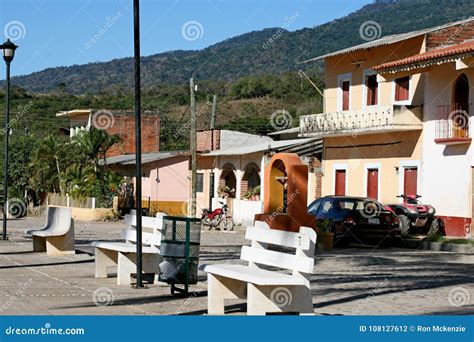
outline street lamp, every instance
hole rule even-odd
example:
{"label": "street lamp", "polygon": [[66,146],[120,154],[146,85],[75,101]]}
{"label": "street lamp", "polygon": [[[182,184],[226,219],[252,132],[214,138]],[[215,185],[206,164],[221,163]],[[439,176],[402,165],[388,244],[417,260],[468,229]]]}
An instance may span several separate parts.
{"label": "street lamp", "polygon": [[5,106],[5,115],[4,144],[4,174],[3,195],[4,199],[3,212],[3,228],[2,239],[7,241],[7,214],[8,192],[8,159],[9,137],[10,127],[9,123],[10,101],[10,65],[13,60],[17,46],[8,39],[4,44],[0,45],[6,65],[6,83]]}

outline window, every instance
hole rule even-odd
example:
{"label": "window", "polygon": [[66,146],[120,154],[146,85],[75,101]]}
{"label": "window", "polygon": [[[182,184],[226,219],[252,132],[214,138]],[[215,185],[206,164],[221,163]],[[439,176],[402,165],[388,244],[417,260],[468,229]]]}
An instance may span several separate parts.
{"label": "window", "polygon": [[342,110],[344,111],[349,110],[350,98],[350,81],[343,81],[342,84]]}
{"label": "window", "polygon": [[370,75],[366,76],[365,82],[367,93],[366,105],[369,106],[377,105],[378,103],[378,88],[377,75]]}
{"label": "window", "polygon": [[337,111],[346,111],[351,109],[351,87],[352,73],[347,73],[338,75],[337,82]]}
{"label": "window", "polygon": [[197,173],[196,178],[196,191],[199,192],[203,192],[204,184],[204,174],[202,173]]}
{"label": "window", "polygon": [[408,75],[407,77],[399,78],[395,80],[395,101],[408,101],[409,99],[409,88],[410,78]]}

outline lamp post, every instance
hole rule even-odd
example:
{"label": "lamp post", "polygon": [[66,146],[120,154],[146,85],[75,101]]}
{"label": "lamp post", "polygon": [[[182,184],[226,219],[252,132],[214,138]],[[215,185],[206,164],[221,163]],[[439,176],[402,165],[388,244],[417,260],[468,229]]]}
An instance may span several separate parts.
{"label": "lamp post", "polygon": [[135,154],[136,168],[135,172],[136,198],[136,231],[137,235],[136,244],[136,264],[137,268],[136,273],[136,288],[143,288],[142,275],[142,194],[142,187],[141,148],[141,95],[140,60],[140,43],[139,0],[133,0],[134,24],[134,56],[135,90]]}
{"label": "lamp post", "polygon": [[4,200],[3,211],[3,226],[2,239],[7,241],[7,222],[8,188],[8,163],[9,141],[10,127],[9,123],[10,99],[10,65],[14,57],[15,51],[18,47],[8,39],[4,44],[0,45],[0,50],[2,50],[3,56],[6,63],[6,83],[5,106],[5,118],[4,141],[4,173],[3,196]]}

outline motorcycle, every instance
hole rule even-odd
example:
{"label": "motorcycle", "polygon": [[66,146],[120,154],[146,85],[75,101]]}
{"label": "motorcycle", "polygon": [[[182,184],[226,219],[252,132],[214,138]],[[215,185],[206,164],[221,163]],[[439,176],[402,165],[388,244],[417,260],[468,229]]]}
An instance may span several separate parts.
{"label": "motorcycle", "polygon": [[430,205],[420,203],[419,201],[420,195],[401,195],[396,198],[403,198],[403,203],[388,205],[392,210],[400,219],[400,226],[402,235],[407,235],[413,232],[430,235],[437,233],[444,235],[443,221],[435,216],[436,211],[434,207]]}
{"label": "motorcycle", "polygon": [[228,216],[229,207],[223,202],[219,202],[222,207],[218,208],[213,211],[206,209],[202,209],[202,224],[204,228],[208,230],[215,229],[227,231],[232,231],[234,227],[234,223],[231,217]]}

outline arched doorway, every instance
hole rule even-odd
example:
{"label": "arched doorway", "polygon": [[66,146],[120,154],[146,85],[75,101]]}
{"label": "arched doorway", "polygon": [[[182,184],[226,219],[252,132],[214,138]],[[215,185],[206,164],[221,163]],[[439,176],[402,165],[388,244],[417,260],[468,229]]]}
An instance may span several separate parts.
{"label": "arched doorway", "polygon": [[451,109],[450,118],[453,123],[453,137],[458,138],[467,137],[469,128],[469,80],[465,74],[461,74],[456,80],[453,87],[452,107]]}
{"label": "arched doorway", "polygon": [[247,164],[244,170],[244,174],[241,181],[241,198],[249,200],[255,200],[260,197],[260,191],[261,179],[259,173],[259,168],[254,162]]}
{"label": "arched doorway", "polygon": [[219,196],[225,195],[229,198],[235,198],[236,188],[236,183],[235,169],[233,165],[228,163],[222,167],[222,171],[219,180]]}

